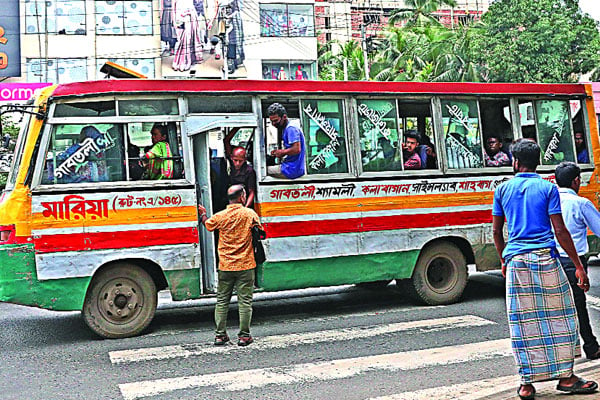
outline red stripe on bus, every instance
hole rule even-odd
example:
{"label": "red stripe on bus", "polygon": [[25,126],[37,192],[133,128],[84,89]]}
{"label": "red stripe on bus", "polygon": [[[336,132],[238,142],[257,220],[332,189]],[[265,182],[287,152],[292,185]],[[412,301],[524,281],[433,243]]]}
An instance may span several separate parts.
{"label": "red stripe on bus", "polygon": [[182,228],[105,232],[66,234],[44,235],[34,239],[35,249],[36,253],[48,253],[72,251],[80,251],[114,249],[142,247],[148,246],[198,243],[198,230],[194,227]]}
{"label": "red stripe on bus", "polygon": [[491,210],[478,210],[476,211],[452,212],[392,216],[323,220],[267,223],[263,224],[267,233],[268,238],[320,235],[389,230],[417,228],[428,228],[488,223],[492,222]]}

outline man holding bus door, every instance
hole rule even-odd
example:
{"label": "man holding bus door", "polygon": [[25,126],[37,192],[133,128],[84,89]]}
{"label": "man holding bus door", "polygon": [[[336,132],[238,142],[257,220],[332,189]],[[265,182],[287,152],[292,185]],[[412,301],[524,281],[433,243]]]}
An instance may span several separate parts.
{"label": "man holding bus door", "polygon": [[[506,279],[506,301],[512,349],[521,379],[517,394],[522,399],[533,400],[535,395],[534,381],[558,380],[557,390],[572,393],[594,393],[598,387],[597,383],[579,378],[572,372],[578,335],[576,309],[568,279],[559,261],[552,227],[560,245],[573,262],[579,287],[584,291],[589,290],[589,280],[562,217],[559,193],[557,187],[541,178],[535,171],[539,163],[541,150],[537,143],[527,139],[518,139],[512,147],[514,178],[500,185],[494,193],[493,210],[493,234],[495,246],[502,261],[502,272]],[[505,217],[508,225],[508,243],[504,241],[503,230]]]}
{"label": "man holding bus door", "polygon": [[268,175],[279,178],[294,179],[302,176],[306,173],[305,166],[305,144],[303,132],[297,127],[291,124],[288,119],[286,109],[279,103],[273,103],[268,107],[267,112],[272,125],[278,130],[278,137],[282,137],[284,149],[272,150],[271,155],[281,160],[281,164],[274,166],[269,166],[267,171]]}
{"label": "man holding bus door", "polygon": [[226,209],[208,218],[206,214],[206,210],[202,205],[198,205],[201,221],[208,231],[219,230],[218,253],[219,257],[217,295],[217,301],[214,314],[216,327],[214,345],[224,345],[229,342],[226,327],[228,311],[233,289],[236,289],[238,300],[239,325],[238,346],[246,346],[254,342],[250,334],[250,326],[252,314],[252,301],[255,275],[254,270],[256,265],[252,243],[251,227],[256,225],[261,228],[258,215],[250,208],[244,207],[246,200],[246,194],[243,185],[232,185],[227,192],[229,203]]}

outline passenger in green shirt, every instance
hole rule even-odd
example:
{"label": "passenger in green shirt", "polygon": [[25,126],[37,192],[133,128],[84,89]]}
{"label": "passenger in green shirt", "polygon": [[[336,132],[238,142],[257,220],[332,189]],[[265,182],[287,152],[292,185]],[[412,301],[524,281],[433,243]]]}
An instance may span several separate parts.
{"label": "passenger in green shirt", "polygon": [[145,179],[155,180],[170,179],[173,177],[173,160],[171,159],[172,155],[168,142],[167,126],[163,125],[155,124],[151,130],[152,140],[153,145],[150,150],[145,153],[143,163],[146,170],[144,175]]}

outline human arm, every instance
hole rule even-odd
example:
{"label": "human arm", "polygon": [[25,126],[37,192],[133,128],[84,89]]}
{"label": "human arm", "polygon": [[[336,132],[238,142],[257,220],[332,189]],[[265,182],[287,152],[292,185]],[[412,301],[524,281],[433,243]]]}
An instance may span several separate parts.
{"label": "human arm", "polygon": [[408,158],[404,163],[404,169],[410,170],[419,169],[421,168],[421,160],[419,156],[415,153],[409,157]]}
{"label": "human arm", "polygon": [[553,228],[557,239],[560,245],[565,251],[574,264],[576,269],[575,273],[578,280],[577,285],[585,292],[589,290],[589,279],[580,260],[571,237],[565,225],[561,214],[551,214],[550,217]]}
{"label": "human arm", "polygon": [[591,201],[586,201],[582,208],[582,212],[584,220],[586,225],[595,235],[600,237],[600,213],[595,207]]}
{"label": "human arm", "polygon": [[278,149],[271,151],[271,155],[278,158],[282,158],[285,156],[291,156],[299,154],[301,151],[301,144],[298,140],[298,142],[292,143],[291,147],[290,147],[286,149]]}
{"label": "human arm", "polygon": [[207,214],[205,207],[199,204],[198,207],[198,211],[200,215],[200,220],[203,225],[204,225],[207,219],[208,219]]}
{"label": "human arm", "polygon": [[504,260],[502,256],[505,247],[505,243],[503,231],[504,225],[504,216],[499,216],[493,215],[493,234],[494,244],[501,261],[501,265],[502,275],[506,278],[506,268]]}
{"label": "human arm", "polygon": [[240,128],[232,128],[226,136],[224,137],[223,142],[225,150],[225,153],[228,158],[230,158],[232,153],[233,148],[231,144],[231,139],[236,135]]}

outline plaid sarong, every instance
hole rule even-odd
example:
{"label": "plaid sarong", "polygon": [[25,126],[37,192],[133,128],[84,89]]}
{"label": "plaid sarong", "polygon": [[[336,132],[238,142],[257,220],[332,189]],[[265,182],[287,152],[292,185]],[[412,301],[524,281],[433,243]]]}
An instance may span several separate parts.
{"label": "plaid sarong", "polygon": [[551,255],[550,249],[543,249],[515,256],[507,264],[506,298],[509,327],[513,352],[523,384],[539,381],[571,377],[573,371],[574,357],[578,336],[578,327],[576,309],[568,280],[558,260]]}

